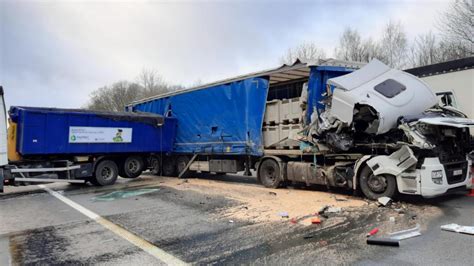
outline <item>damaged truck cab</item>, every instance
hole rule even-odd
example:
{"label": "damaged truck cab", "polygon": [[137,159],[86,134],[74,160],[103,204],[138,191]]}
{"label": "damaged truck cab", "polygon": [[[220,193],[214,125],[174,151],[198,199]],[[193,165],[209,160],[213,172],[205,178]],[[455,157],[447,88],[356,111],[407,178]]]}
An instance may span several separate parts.
{"label": "damaged truck cab", "polygon": [[228,79],[188,89],[134,102],[126,108],[132,112],[149,112],[176,117],[178,121],[176,140],[172,152],[164,156],[162,174],[170,176],[182,176],[188,172],[234,173],[245,170],[248,175],[251,169],[255,170],[260,183],[267,187],[277,188],[293,182],[351,189],[360,191],[367,197],[373,199],[383,196],[391,197],[398,193],[433,197],[457,189],[465,189],[470,182],[469,162],[466,156],[469,151],[469,127],[473,122],[454,109],[443,108],[437,105],[437,97],[423,81],[405,72],[393,69],[376,60],[367,64],[329,59],[310,63],[303,63],[297,60],[294,64]]}
{"label": "damaged truck cab", "polygon": [[[473,121],[466,118],[449,116],[448,112],[439,110],[431,109],[422,114],[419,118],[413,118],[403,117],[400,121],[399,128],[404,131],[413,151],[413,157],[418,161],[413,166],[400,174],[397,178],[399,191],[408,194],[417,194],[426,197],[438,196],[450,191],[462,189],[471,184],[470,174],[470,167],[472,163],[467,155],[470,151],[470,135],[468,126],[473,125]],[[408,183],[410,169],[414,169],[414,181]]]}
{"label": "damaged truck cab", "polygon": [[[408,73],[390,68],[377,60],[373,61],[357,71],[343,76],[328,80],[329,89],[325,109],[318,118],[321,122],[313,132],[317,132],[316,142],[321,141],[334,150],[343,150],[347,152],[359,152],[365,155],[356,160],[353,179],[353,188],[361,190],[367,197],[373,199],[383,196],[393,196],[396,192],[427,197],[438,196],[455,189],[464,189],[471,183],[469,167],[470,163],[467,155],[470,150],[470,139],[469,128],[474,122],[456,111],[438,107],[436,96],[424,82]],[[338,140],[342,135],[344,139]]]}

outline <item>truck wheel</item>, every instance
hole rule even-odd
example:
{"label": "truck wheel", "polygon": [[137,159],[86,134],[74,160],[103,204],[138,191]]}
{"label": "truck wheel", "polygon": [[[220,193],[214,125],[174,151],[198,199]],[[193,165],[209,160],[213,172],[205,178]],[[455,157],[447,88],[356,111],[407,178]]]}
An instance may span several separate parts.
{"label": "truck wheel", "polygon": [[[191,159],[187,156],[179,156],[176,161],[177,167],[177,173],[178,175],[183,171],[190,160]],[[184,178],[188,176],[188,173],[186,173],[181,177]]]}
{"label": "truck wheel", "polygon": [[150,159],[150,163],[151,173],[154,175],[160,175],[161,171],[161,161],[160,157],[156,156],[152,156]]}
{"label": "truck wheel", "polygon": [[374,175],[370,167],[366,165],[362,170],[360,174],[359,183],[361,190],[365,196],[369,199],[374,200],[384,196],[392,198],[396,195],[397,190],[397,186],[395,177],[390,175]]}
{"label": "truck wheel", "polygon": [[163,173],[164,176],[175,177],[176,177],[176,162],[174,158],[168,156],[163,159],[162,169]]}
{"label": "truck wheel", "polygon": [[115,162],[110,160],[103,160],[96,166],[95,173],[95,178],[93,184],[100,186],[112,185],[116,182],[118,175],[118,168]]}
{"label": "truck wheel", "polygon": [[261,183],[263,185],[268,188],[278,188],[281,182],[281,178],[280,167],[278,163],[275,160],[271,159],[265,159],[261,164],[259,168],[258,175],[258,179]]}
{"label": "truck wheel", "polygon": [[135,178],[139,176],[143,172],[144,166],[144,162],[142,158],[138,156],[131,156],[125,159],[123,166],[123,173],[122,177],[127,178]]}

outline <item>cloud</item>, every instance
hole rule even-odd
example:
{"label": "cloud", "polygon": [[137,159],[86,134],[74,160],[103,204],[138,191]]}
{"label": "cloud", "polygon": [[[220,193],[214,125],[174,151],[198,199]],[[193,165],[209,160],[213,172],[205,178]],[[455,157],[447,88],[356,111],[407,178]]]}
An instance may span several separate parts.
{"label": "cloud", "polygon": [[341,33],[346,26],[352,26],[365,36],[376,37],[389,18],[402,21],[410,37],[433,28],[434,14],[446,5],[442,2],[413,2],[347,1],[243,2],[158,2],[154,1],[126,2],[19,2],[5,1],[0,3],[0,82],[5,88],[8,103],[14,105],[30,105],[68,107],[79,107],[87,103],[88,95],[95,89],[119,80],[133,80],[142,68],[156,69],[168,82],[189,85],[199,80],[206,82],[276,66],[279,58],[289,47],[305,41],[315,41],[331,55]]}

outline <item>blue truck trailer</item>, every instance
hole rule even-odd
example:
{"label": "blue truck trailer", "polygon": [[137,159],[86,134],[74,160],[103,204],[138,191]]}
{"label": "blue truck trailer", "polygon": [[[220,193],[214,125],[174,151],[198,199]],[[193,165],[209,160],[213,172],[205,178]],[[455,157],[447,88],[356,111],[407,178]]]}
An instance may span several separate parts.
{"label": "blue truck trailer", "polygon": [[[159,171],[161,154],[172,151],[175,136],[177,119],[150,113],[111,112],[76,109],[65,109],[12,106],[9,111],[9,124],[8,133],[2,141],[2,150],[8,146],[7,160],[3,159],[3,164],[0,183],[10,185],[22,182],[51,182],[60,181],[73,183],[90,182],[96,185],[109,185],[114,183],[119,175],[128,179],[137,177],[146,169]],[[3,128],[7,132],[5,119],[1,119]],[[1,153],[4,158],[6,153]]]}
{"label": "blue truck trailer", "polygon": [[[383,196],[391,197],[398,193],[432,197],[455,190],[464,189],[470,184],[469,161],[466,156],[467,150],[469,121],[464,121],[462,114],[436,106],[436,98],[426,84],[410,74],[390,68],[375,60],[369,64],[329,59],[310,64],[298,62],[294,64],[224,80],[185,90],[136,101],[127,106],[128,111],[133,113],[148,112],[176,118],[178,123],[173,151],[163,158],[163,174],[169,176],[182,176],[193,172],[234,173],[245,170],[246,174],[256,171],[257,178],[264,186],[275,188],[293,182],[344,188],[360,191],[369,198],[374,199]],[[444,122],[436,121],[435,116],[444,117]]]}

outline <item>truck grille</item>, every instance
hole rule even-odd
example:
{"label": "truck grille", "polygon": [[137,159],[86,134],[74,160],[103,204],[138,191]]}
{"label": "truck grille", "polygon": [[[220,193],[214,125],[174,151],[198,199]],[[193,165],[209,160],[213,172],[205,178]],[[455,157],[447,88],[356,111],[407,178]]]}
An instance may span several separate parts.
{"label": "truck grille", "polygon": [[467,169],[468,171],[468,164],[467,160],[462,162],[458,162],[448,163],[443,164],[444,166],[447,177],[447,180],[448,184],[453,184],[457,183],[462,182],[466,179]]}

